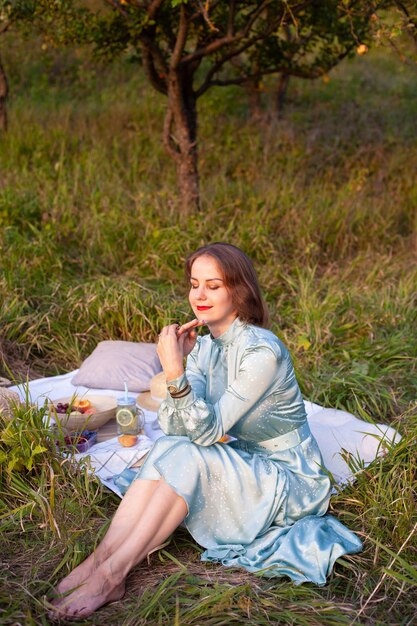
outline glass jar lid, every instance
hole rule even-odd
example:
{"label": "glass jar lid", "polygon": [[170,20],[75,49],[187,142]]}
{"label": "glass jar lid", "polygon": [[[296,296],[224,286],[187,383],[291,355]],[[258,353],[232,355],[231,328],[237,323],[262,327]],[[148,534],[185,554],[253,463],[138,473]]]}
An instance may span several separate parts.
{"label": "glass jar lid", "polygon": [[134,406],[136,403],[136,398],[131,396],[128,396],[127,398],[125,396],[117,398],[117,404],[120,406],[130,406],[130,405]]}

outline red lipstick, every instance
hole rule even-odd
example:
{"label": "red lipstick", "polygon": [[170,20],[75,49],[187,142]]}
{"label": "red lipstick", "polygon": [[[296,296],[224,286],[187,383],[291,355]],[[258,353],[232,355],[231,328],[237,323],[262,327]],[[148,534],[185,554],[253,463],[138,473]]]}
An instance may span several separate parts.
{"label": "red lipstick", "polygon": [[208,310],[212,308],[211,306],[197,306],[197,310],[200,311],[204,311]]}

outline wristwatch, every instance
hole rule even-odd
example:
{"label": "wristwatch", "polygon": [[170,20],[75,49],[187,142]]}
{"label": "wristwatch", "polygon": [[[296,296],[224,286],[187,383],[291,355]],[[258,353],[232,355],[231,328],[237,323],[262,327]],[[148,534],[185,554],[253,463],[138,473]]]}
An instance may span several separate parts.
{"label": "wristwatch", "polygon": [[173,385],[168,385],[167,390],[168,388],[168,391],[171,395],[174,394],[178,393],[180,390],[177,386]]}

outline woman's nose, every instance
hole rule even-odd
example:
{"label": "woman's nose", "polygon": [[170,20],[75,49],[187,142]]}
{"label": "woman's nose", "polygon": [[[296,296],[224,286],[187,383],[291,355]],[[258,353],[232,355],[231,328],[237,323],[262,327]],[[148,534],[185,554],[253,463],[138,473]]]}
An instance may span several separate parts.
{"label": "woman's nose", "polygon": [[206,298],[205,290],[203,287],[199,287],[196,294],[196,298],[199,300],[205,300]]}

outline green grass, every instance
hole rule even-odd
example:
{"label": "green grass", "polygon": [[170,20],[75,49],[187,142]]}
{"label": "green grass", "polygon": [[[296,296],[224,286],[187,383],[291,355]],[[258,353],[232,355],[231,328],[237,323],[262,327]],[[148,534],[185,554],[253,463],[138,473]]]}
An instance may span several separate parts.
{"label": "green grass", "polygon": [[[359,474],[356,482],[332,498],[331,511],[364,538],[364,552],[339,560],[326,587],[294,586],[284,580],[266,580],[253,575],[199,562],[200,551],[185,531],[177,531],[170,545],[131,573],[125,601],[103,609],[85,623],[98,624],[257,624],[411,624],[417,613],[416,469],[417,465],[416,211],[417,201],[415,132],[417,83],[416,71],[380,50],[344,63],[332,73],[330,83],[291,81],[284,119],[254,125],[248,118],[244,94],[237,89],[213,90],[199,105],[202,212],[185,220],[179,216],[174,167],[162,149],[160,138],[165,102],[148,88],[137,66],[121,61],[111,67],[97,67],[82,53],[42,51],[36,41],[23,43],[8,36],[2,52],[11,83],[10,132],[0,139],[0,317],[3,364],[0,375],[22,377],[61,373],[77,367],[101,339],[154,340],[163,323],[189,317],[182,267],[187,253],[206,241],[227,240],[243,248],[254,260],[272,315],[272,328],[290,347],[304,395],[322,404],[351,411],[364,419],[392,424],[401,431],[404,440],[387,455]],[[15,413],[11,426],[0,417],[0,555],[0,624],[49,624],[41,598],[53,584],[91,551],[118,502],[82,469],[63,463],[42,423],[42,411],[24,407]],[[264,84],[265,110],[273,98],[273,80]]]}

